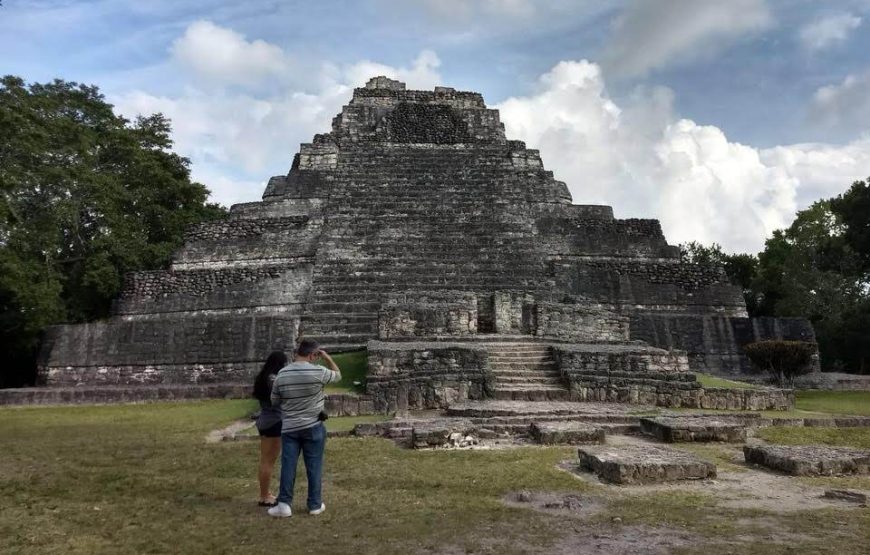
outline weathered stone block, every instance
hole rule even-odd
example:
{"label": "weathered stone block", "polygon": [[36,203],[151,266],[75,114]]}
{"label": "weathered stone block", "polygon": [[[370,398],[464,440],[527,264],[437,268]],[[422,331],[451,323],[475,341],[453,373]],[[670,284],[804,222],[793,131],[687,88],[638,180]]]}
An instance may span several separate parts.
{"label": "weathered stone block", "polygon": [[581,467],[593,472],[605,481],[620,484],[636,484],[714,478],[716,477],[716,466],[692,454],[671,448],[648,445],[626,445],[622,446],[583,447],[578,450]]}
{"label": "weathered stone block", "polygon": [[669,442],[706,442],[710,441],[731,442],[742,442],[746,440],[747,431],[745,419],[733,418],[726,416],[688,416],[686,417],[665,417],[641,418],[640,422],[643,433],[653,436],[662,441]]}
{"label": "weathered stone block", "polygon": [[605,433],[604,429],[586,423],[570,421],[554,421],[550,422],[535,422],[530,425],[530,434],[538,443],[545,444],[600,444],[605,442]]}
{"label": "weathered stone block", "polygon": [[870,451],[851,448],[822,446],[817,445],[797,446],[765,445],[752,446],[748,445],[743,448],[746,463],[755,464],[796,476],[820,475],[861,474],[870,474]]}

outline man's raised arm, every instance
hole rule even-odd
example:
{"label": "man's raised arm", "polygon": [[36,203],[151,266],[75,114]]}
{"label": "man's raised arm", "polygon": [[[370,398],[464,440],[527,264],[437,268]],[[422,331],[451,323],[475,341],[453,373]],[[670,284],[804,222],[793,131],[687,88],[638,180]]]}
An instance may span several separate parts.
{"label": "man's raised arm", "polygon": [[329,354],[321,349],[319,352],[320,357],[324,360],[329,368],[333,372],[329,379],[323,383],[329,383],[341,381],[342,377],[340,369]]}

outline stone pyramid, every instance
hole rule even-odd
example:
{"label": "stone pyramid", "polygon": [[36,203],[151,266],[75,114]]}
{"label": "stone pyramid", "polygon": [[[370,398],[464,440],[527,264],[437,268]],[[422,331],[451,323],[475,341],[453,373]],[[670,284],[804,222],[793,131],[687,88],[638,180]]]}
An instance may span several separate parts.
{"label": "stone pyramid", "polygon": [[[611,207],[573,204],[567,187],[544,168],[538,152],[506,137],[497,110],[487,109],[481,94],[437,86],[434,91],[407,91],[403,83],[379,76],[357,90],[327,132],[302,145],[287,176],[271,177],[261,202],[233,205],[227,220],[191,228],[170,269],[130,274],[108,320],[49,329],[40,359],[40,376],[49,385],[193,384],[248,381],[273,349],[290,350],[300,334],[337,349],[364,346],[372,339],[425,334],[436,341],[451,337],[572,340],[596,338],[613,343],[614,336],[664,349],[686,351],[691,369],[734,374],[747,364],[739,346],[751,341],[772,337],[813,339],[812,329],[805,319],[749,319],[741,293],[720,270],[681,263],[678,248],[667,244],[658,221],[649,219],[615,219]],[[430,313],[428,324],[397,308],[415,302],[442,304],[449,310]],[[469,311],[450,311],[449,306],[471,307]]]}

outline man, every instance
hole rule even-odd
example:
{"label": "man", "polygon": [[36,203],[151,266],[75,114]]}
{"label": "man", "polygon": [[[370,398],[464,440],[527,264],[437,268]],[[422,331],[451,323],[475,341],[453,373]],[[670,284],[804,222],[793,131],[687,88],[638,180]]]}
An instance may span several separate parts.
{"label": "man", "polygon": [[[282,449],[281,462],[280,487],[276,505],[268,510],[268,514],[275,517],[290,517],[299,452],[302,451],[308,482],[307,508],[312,515],[320,514],[326,509],[321,497],[321,481],[326,432],[323,421],[324,395],[324,385],[342,380],[340,370],[331,357],[313,340],[302,340],[297,348],[294,360],[279,372],[273,384],[271,399],[274,405],[280,405],[283,413],[281,440]],[[327,363],[329,369],[312,363],[321,358]]]}

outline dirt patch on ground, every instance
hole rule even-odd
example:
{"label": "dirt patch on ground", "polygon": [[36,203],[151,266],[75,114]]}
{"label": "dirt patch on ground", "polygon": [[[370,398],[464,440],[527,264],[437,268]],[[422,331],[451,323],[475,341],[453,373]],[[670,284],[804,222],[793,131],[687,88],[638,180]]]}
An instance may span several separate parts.
{"label": "dirt patch on ground", "polygon": [[670,528],[639,525],[613,525],[591,524],[578,520],[571,523],[562,523],[559,534],[542,544],[536,544],[523,539],[502,540],[500,535],[489,529],[478,536],[478,543],[472,551],[465,547],[457,545],[447,545],[431,552],[440,555],[466,555],[470,552],[478,554],[489,554],[520,553],[534,555],[662,555],[672,552],[675,548],[696,545],[700,537],[687,531]]}
{"label": "dirt patch on ground", "polygon": [[586,517],[593,515],[601,511],[605,506],[604,502],[599,498],[574,492],[567,493],[524,491],[508,493],[503,499],[504,503],[510,507],[525,508],[561,516]]}
{"label": "dirt patch on ground", "polygon": [[[242,438],[241,432],[254,425],[250,419],[245,419],[234,422],[228,426],[209,432],[205,439],[206,443],[216,443],[224,441],[232,441]],[[252,435],[251,438],[255,438],[257,437]]]}
{"label": "dirt patch on ground", "polygon": [[688,532],[664,527],[640,526],[625,526],[603,527],[591,533],[577,532],[567,534],[545,550],[528,552],[533,553],[546,553],[554,555],[563,555],[610,554],[614,555],[643,554],[662,554],[671,552],[674,548],[696,544],[699,536]]}

